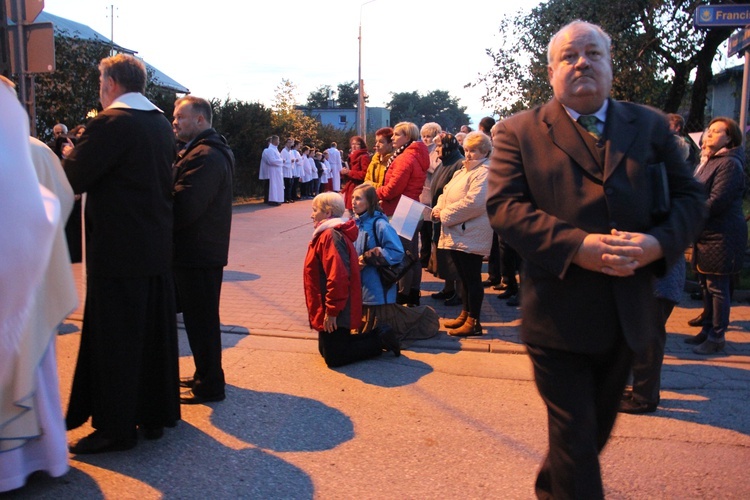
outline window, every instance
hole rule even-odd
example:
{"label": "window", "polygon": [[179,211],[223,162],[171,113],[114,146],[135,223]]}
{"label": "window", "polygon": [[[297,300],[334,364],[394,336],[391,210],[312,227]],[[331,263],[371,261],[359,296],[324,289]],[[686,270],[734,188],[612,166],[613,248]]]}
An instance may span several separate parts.
{"label": "window", "polygon": [[346,115],[339,115],[339,123],[343,124],[347,123],[347,119]]}

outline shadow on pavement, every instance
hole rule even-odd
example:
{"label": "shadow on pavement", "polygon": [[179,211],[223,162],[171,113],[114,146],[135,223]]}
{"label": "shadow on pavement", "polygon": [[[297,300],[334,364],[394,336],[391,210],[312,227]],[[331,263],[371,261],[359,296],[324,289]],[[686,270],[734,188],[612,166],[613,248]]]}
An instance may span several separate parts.
{"label": "shadow on pavement", "polygon": [[345,414],[318,401],[312,399],[279,393],[259,392],[227,385],[228,398],[215,407],[210,418],[212,424],[223,431],[257,447],[278,452],[312,452],[332,449],[354,437],[353,422]]}
{"label": "shadow on pavement", "polygon": [[[304,471],[278,457],[259,449],[251,447],[236,449],[228,447],[189,423],[183,421],[174,429],[167,429],[165,437],[158,441],[140,441],[137,447],[127,452],[74,457],[71,462],[72,467],[79,462],[110,470],[118,475],[111,479],[118,491],[131,491],[134,498],[137,492],[152,488],[167,498],[194,498],[198,492],[209,493],[211,498],[313,498],[314,489],[311,479]],[[88,492],[83,492],[83,498],[88,498]],[[135,482],[130,488],[127,482]],[[249,420],[255,417],[248,413]]]}
{"label": "shadow on pavement", "polygon": [[58,327],[58,335],[63,335],[73,333],[77,333],[81,331],[80,327],[76,324],[69,322],[62,322]]}
{"label": "shadow on pavement", "polygon": [[[399,357],[395,359],[391,353],[385,353],[381,357],[363,361],[335,369],[336,371],[367,384],[388,388],[400,387],[416,383],[422,377],[432,372],[433,368],[428,364],[418,360],[408,358],[408,353],[404,353]],[[386,370],[382,365],[383,361],[389,363]]]}
{"label": "shadow on pavement", "polygon": [[[62,498],[80,498],[79,492],[84,493],[87,500],[105,499],[105,496],[94,479],[83,471],[74,468],[72,463],[69,472],[61,477],[53,478],[43,472],[37,472],[29,476],[25,487],[0,494],[0,499],[53,499],[58,500]],[[75,492],[71,486],[75,482]]]}
{"label": "shadow on pavement", "polygon": [[254,281],[260,279],[260,275],[238,271],[228,270],[225,269],[223,273],[223,281],[226,282]]}
{"label": "shadow on pavement", "polygon": [[[665,365],[662,374],[662,396],[658,411],[655,415],[731,430],[750,436],[750,415],[747,411],[747,402],[743,396],[750,385],[750,370],[731,367],[694,363],[674,365]],[[680,398],[668,396],[670,392],[679,394]]]}

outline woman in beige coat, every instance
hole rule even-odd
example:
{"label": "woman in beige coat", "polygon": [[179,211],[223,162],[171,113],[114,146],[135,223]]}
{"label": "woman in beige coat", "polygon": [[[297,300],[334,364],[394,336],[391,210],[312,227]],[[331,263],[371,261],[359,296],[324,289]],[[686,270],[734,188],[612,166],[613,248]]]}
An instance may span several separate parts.
{"label": "woman in beige coat", "polygon": [[479,319],[484,293],[481,276],[482,258],[488,255],[491,249],[492,231],[485,206],[487,190],[488,156],[491,150],[490,138],[480,132],[472,132],[465,137],[463,145],[466,157],[462,168],[456,172],[451,180],[445,187],[432,212],[432,219],[441,223],[442,231],[437,248],[449,250],[461,278],[460,282],[463,310],[457,319],[443,323],[450,335],[458,336],[481,335],[482,331]]}

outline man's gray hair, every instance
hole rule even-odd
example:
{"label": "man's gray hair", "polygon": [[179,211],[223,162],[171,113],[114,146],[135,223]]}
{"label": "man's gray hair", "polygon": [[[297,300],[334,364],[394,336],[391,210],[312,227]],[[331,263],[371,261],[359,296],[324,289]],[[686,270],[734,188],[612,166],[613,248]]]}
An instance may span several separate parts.
{"label": "man's gray hair", "polygon": [[611,42],[611,38],[600,26],[577,19],[567,24],[558,30],[552,37],[548,45],[547,54],[548,62],[547,60],[548,65],[552,64],[552,53],[555,43],[560,35],[569,29],[576,26],[581,26],[586,27],[596,32],[601,38],[607,51],[607,55],[610,56]]}
{"label": "man's gray hair", "polygon": [[107,77],[111,78],[127,92],[137,92],[145,95],[147,77],[147,73],[145,65],[142,61],[128,54],[115,54],[117,55],[102,59],[99,65],[99,69],[103,77]]}

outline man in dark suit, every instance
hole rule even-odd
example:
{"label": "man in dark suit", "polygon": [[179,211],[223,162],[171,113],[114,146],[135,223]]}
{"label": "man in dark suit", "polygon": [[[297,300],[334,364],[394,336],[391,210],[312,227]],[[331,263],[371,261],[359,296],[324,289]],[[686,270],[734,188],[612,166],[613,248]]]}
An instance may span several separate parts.
{"label": "man in dark suit", "polygon": [[[609,98],[612,79],[609,38],[598,26],[576,21],[562,28],[551,40],[548,51],[548,73],[555,97],[547,104],[500,122],[494,129],[487,208],[493,226],[524,260],[522,285],[523,299],[521,336],[532,359],[537,387],[548,409],[549,450],[535,483],[539,498],[603,498],[598,455],[609,437],[630,367],[632,350],[641,348],[655,333],[656,306],[651,280],[673,262],[698,232],[704,215],[702,193],[686,165],[665,118],[659,111]],[[669,201],[669,210],[655,210]],[[656,183],[663,173],[666,182]]]}
{"label": "man in dark suit", "polygon": [[144,64],[132,56],[121,54],[101,60],[100,65],[100,98],[103,109],[92,121],[64,163],[64,168],[75,193],[87,193],[85,212],[87,291],[80,347],[66,421],[68,429],[79,427],[91,417],[95,431],[71,447],[71,453],[82,454],[125,450],[137,445],[136,427],[140,427],[146,439],[159,439],[165,426],[174,426],[180,417],[178,359],[173,278],[171,272],[172,250],[172,164],[174,157],[174,137],[171,126],[161,111],[145,98],[146,72]]}
{"label": "man in dark suit", "polygon": [[173,127],[177,140],[185,143],[185,148],[179,152],[174,168],[174,275],[185,326],[195,365],[194,376],[181,380],[181,386],[191,389],[181,395],[181,404],[195,404],[223,400],[225,396],[225,380],[222,365],[222,353],[219,308],[223,268],[227,264],[232,212],[232,183],[234,164],[234,156],[226,141],[212,126],[212,111],[209,101],[193,96],[187,96],[177,100],[175,104]]}

